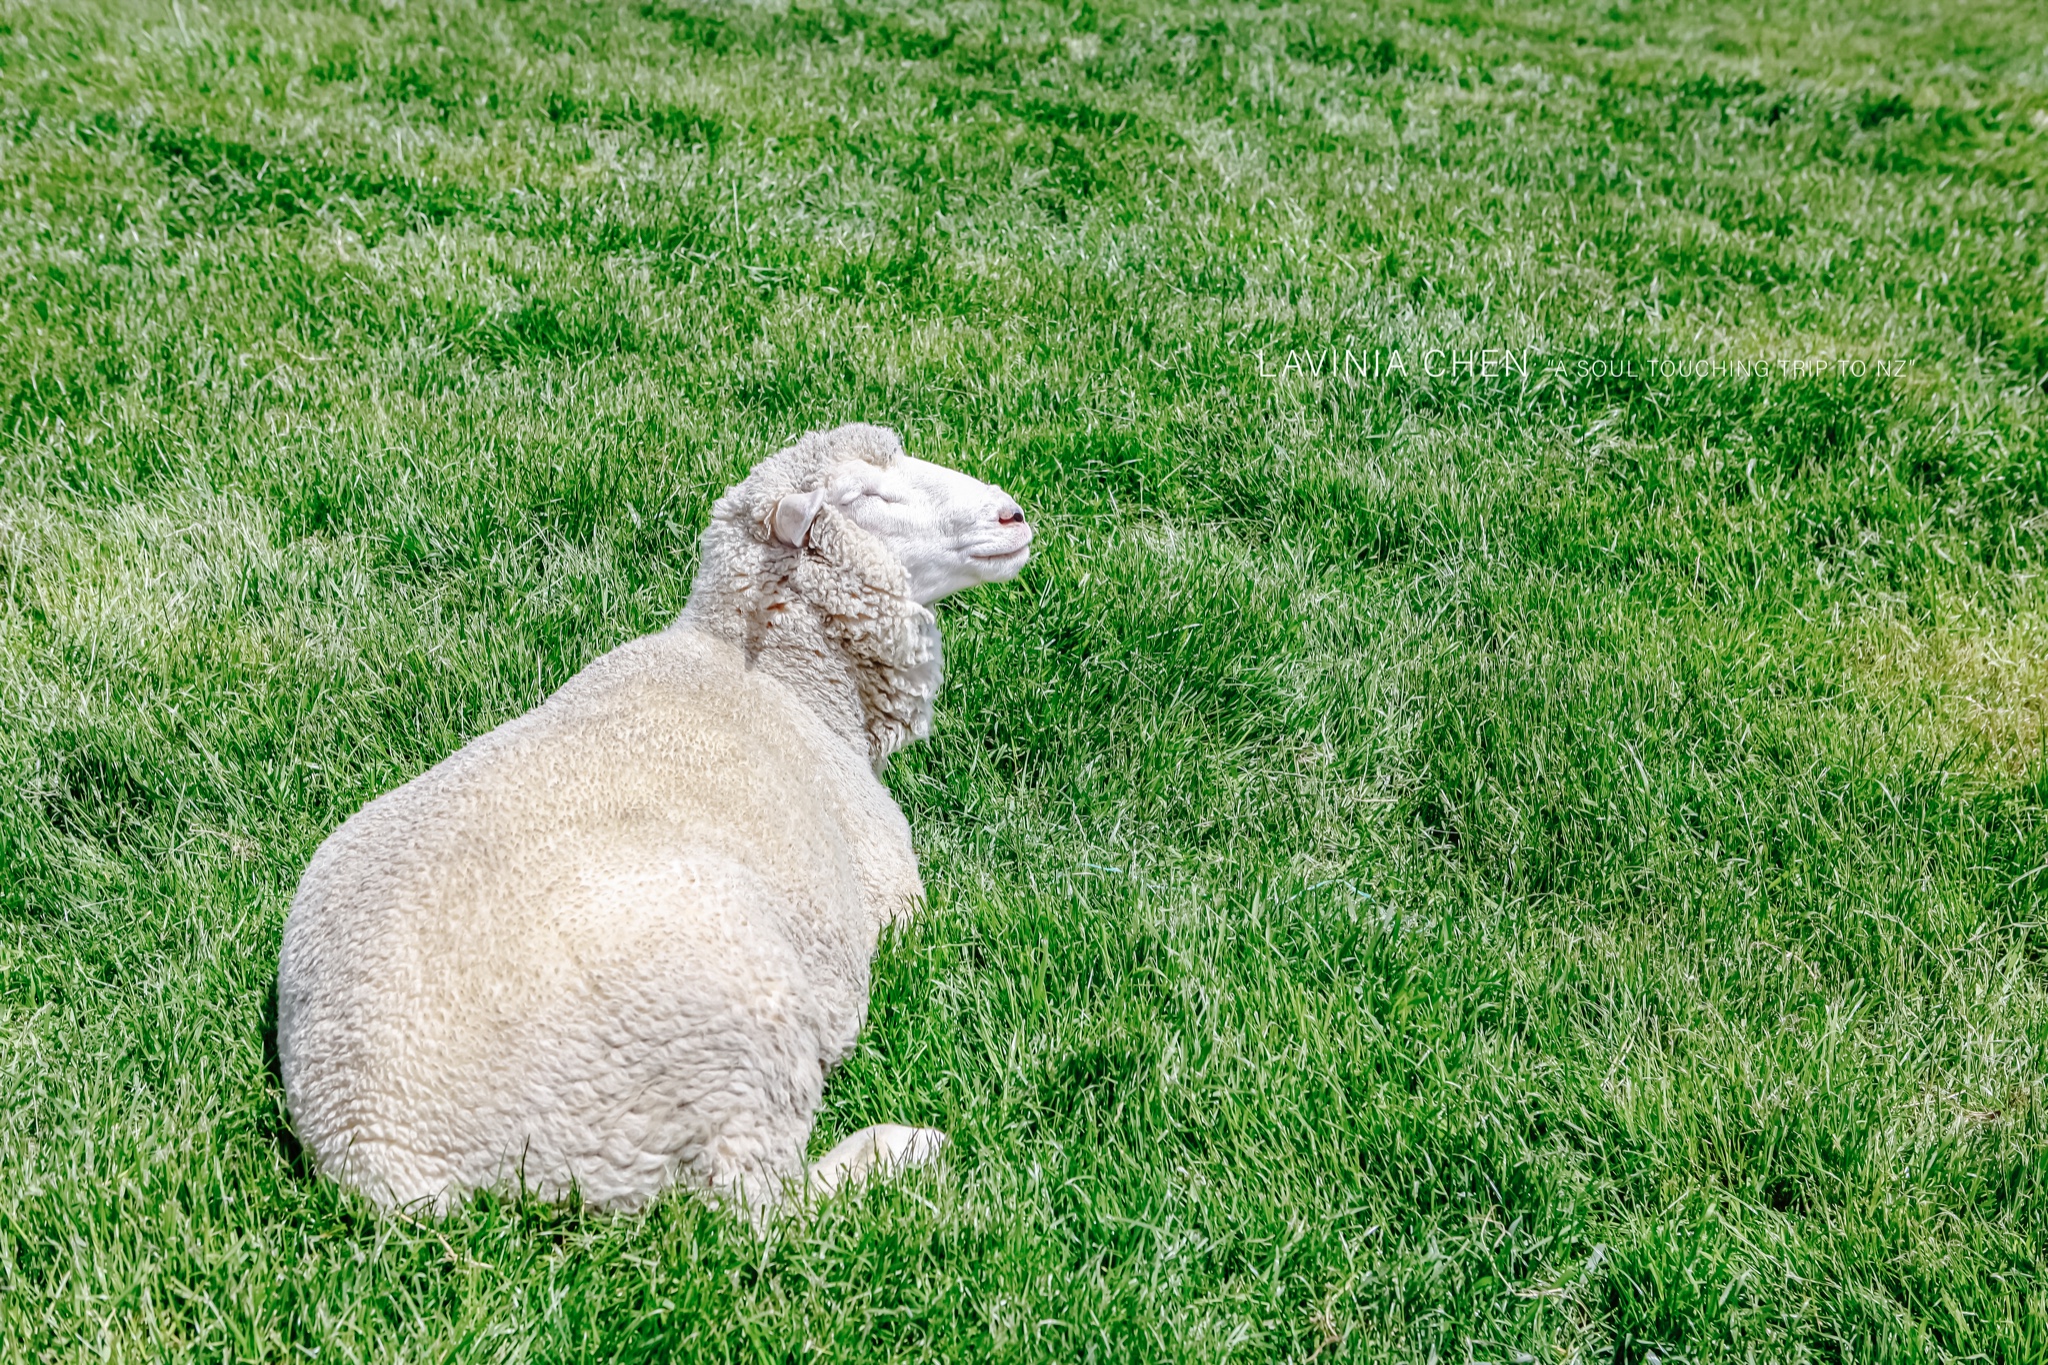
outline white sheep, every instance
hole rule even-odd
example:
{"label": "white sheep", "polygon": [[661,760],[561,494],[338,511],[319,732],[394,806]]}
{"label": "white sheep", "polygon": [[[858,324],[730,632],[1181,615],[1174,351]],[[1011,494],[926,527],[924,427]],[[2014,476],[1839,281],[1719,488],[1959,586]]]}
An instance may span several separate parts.
{"label": "white sheep", "polygon": [[1019,507],[997,488],[907,455],[891,430],[851,424],[812,435],[763,462],[715,503],[690,598],[675,625],[598,658],[542,703],[363,808],[323,842],[304,874],[285,925],[278,980],[278,1054],[295,1131],[319,1169],[384,1206],[442,1210],[471,1190],[520,1186],[554,1200],[574,1189],[596,1207],[636,1208],[678,1179],[740,1204],[758,1219],[806,1185],[823,1193],[872,1169],[928,1161],[946,1141],[937,1131],[881,1124],[852,1135],[806,1172],[802,1160],[827,1072],[851,1051],[867,1011],[870,963],[882,925],[904,921],[924,897],[906,820],[876,776],[891,751],[926,734],[940,675],[940,637],[929,603],[968,586],[1015,577],[1033,537]]}

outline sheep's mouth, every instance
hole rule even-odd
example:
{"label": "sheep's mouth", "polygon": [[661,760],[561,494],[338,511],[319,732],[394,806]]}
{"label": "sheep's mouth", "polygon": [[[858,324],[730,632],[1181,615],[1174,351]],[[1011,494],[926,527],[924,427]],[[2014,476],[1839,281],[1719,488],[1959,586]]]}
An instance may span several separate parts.
{"label": "sheep's mouth", "polygon": [[1020,563],[1028,556],[1034,537],[1028,527],[1023,527],[1021,537],[1008,548],[1002,549],[987,548],[968,552],[967,557],[975,562],[988,565],[1007,565],[1014,561]]}

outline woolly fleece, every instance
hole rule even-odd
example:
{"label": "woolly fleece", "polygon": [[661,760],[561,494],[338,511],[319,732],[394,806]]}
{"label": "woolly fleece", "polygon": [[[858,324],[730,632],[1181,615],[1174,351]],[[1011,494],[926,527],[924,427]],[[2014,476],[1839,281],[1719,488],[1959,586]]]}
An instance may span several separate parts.
{"label": "woolly fleece", "polygon": [[[924,897],[906,821],[875,775],[893,748],[926,734],[941,669],[934,614],[908,596],[904,565],[818,492],[851,461],[887,468],[906,459],[894,432],[858,425],[810,435],[763,463],[715,503],[691,597],[675,625],[601,656],[541,704],[362,809],[325,840],[306,870],[286,922],[279,972],[279,1056],[290,1116],[317,1168],[382,1205],[441,1210],[471,1190],[520,1184],[542,1197],[638,1207],[677,1179],[765,1211],[803,1178],[803,1154],[827,1072],[852,1049],[867,1009],[870,963],[882,925],[906,918]],[[819,1164],[820,1186],[879,1159],[924,1160],[941,1135],[880,1124]],[[797,546],[777,540],[777,509],[815,510]]]}

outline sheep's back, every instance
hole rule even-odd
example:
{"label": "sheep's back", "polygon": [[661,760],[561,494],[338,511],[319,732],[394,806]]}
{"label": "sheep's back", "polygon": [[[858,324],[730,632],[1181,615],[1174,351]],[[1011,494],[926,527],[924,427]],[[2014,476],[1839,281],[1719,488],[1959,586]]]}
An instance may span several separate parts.
{"label": "sheep's back", "polygon": [[[637,1038],[662,1034],[647,981],[687,994],[772,987],[732,982],[733,962],[759,962],[802,1034],[815,1036],[828,1064],[851,1046],[864,1013],[876,924],[897,908],[871,903],[916,873],[903,820],[869,771],[780,685],[746,670],[736,649],[684,631],[633,641],[592,664],[539,707],[483,736],[413,781],[371,803],[329,837],[308,868],[288,920],[280,969],[280,1050],[292,1114],[306,1144],[337,1174],[352,1143],[366,1164],[388,1148],[426,1165],[416,1184],[456,1178],[463,1159],[506,1139],[504,1125],[551,1101],[533,1079],[602,1056],[627,1057]],[[706,1009],[703,999],[677,999],[678,1021]]]}

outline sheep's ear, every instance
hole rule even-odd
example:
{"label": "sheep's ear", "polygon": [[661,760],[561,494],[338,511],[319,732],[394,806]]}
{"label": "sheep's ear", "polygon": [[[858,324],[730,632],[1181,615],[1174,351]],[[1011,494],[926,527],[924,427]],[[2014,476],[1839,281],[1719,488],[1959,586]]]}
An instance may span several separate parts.
{"label": "sheep's ear", "polygon": [[768,519],[772,541],[790,548],[800,548],[825,498],[824,490],[814,490],[785,496],[777,501]]}

